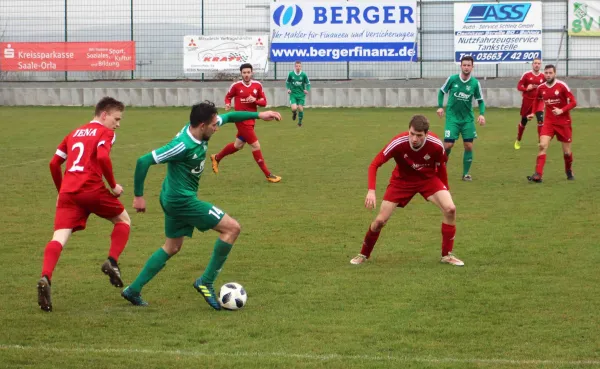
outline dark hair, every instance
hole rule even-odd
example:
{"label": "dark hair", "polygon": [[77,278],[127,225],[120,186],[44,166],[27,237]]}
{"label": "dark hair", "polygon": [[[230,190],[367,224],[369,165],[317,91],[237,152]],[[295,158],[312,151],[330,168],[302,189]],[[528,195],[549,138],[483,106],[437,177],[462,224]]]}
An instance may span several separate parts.
{"label": "dark hair", "polygon": [[96,105],[95,110],[95,116],[99,116],[103,112],[110,112],[116,110],[122,112],[126,109],[123,103],[111,97],[107,97],[102,98]]}
{"label": "dark hair", "polygon": [[556,74],[556,68],[553,64],[550,64],[546,65],[544,69],[546,70],[547,69],[553,69],[553,70]]}
{"label": "dark hair", "polygon": [[296,63],[294,64],[301,64],[303,63],[299,60],[298,60],[294,62]]}
{"label": "dark hair", "polygon": [[427,118],[423,115],[414,115],[411,119],[409,124],[409,128],[412,127],[415,131],[419,132],[423,132],[427,133],[429,129],[429,122]]}
{"label": "dark hair", "polygon": [[251,63],[245,63],[240,66],[240,72],[244,69],[248,68],[252,70],[253,70],[253,67]]}
{"label": "dark hair", "polygon": [[206,100],[206,101],[193,105],[190,115],[190,125],[195,128],[201,124],[210,124],[214,116],[218,113],[214,103]]}
{"label": "dark hair", "polygon": [[474,65],[474,58],[472,56],[468,55],[464,56],[463,56],[460,61],[461,61],[461,66],[463,61],[471,61],[471,64]]}

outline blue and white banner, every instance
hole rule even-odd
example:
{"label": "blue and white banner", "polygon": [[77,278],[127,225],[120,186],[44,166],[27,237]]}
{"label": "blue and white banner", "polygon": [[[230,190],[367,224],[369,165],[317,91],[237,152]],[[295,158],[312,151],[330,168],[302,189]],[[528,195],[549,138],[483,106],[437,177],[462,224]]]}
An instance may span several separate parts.
{"label": "blue and white banner", "polygon": [[404,62],[417,61],[417,20],[416,1],[396,1],[356,2],[351,0],[347,1],[296,2],[282,1],[271,2],[270,21],[271,40],[270,59],[275,62],[292,62],[298,60],[310,62],[343,62],[350,61],[393,62]]}
{"label": "blue and white banner", "polygon": [[469,55],[473,57],[476,63],[490,63],[531,62],[534,58],[542,58],[542,2],[509,2],[493,3],[454,3],[455,62],[459,62],[463,56]]}

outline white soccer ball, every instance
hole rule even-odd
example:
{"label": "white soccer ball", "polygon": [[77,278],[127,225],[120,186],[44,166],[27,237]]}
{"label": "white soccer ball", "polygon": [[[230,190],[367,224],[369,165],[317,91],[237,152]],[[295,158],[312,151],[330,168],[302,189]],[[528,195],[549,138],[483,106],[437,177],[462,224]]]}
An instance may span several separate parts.
{"label": "white soccer ball", "polygon": [[236,310],[240,309],[245,306],[247,299],[247,294],[243,286],[238,283],[234,282],[230,282],[223,285],[220,290],[219,295],[219,301],[221,305],[224,309],[231,310]]}

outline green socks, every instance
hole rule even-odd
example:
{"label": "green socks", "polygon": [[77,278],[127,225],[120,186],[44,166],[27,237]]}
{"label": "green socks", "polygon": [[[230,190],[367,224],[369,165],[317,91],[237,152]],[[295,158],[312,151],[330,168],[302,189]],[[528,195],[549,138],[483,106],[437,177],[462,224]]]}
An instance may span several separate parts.
{"label": "green socks", "polygon": [[161,247],[149,258],[144,267],[134,281],[129,287],[129,289],[135,292],[140,293],[144,285],[146,284],[159,273],[161,269],[165,266],[166,262],[170,257]]}
{"label": "green socks", "polygon": [[473,158],[473,152],[471,151],[465,151],[463,157],[463,177],[468,174],[469,174],[470,168],[472,164]]}
{"label": "green socks", "polygon": [[222,268],[233,246],[233,245],[223,241],[221,239],[217,239],[215,243],[213,253],[207,266],[201,278],[206,283],[214,283],[214,282]]}
{"label": "green socks", "polygon": [[301,111],[298,113],[299,121],[300,123],[303,119],[304,113],[305,112]]}

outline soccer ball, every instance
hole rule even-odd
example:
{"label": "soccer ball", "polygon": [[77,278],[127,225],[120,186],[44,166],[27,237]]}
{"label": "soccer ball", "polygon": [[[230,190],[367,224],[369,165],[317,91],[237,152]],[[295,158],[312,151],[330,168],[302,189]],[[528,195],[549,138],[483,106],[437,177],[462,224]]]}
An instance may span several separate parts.
{"label": "soccer ball", "polygon": [[219,301],[221,305],[224,309],[231,310],[236,310],[240,309],[245,306],[247,299],[247,294],[243,286],[235,282],[231,282],[223,285],[220,290],[219,297]]}

